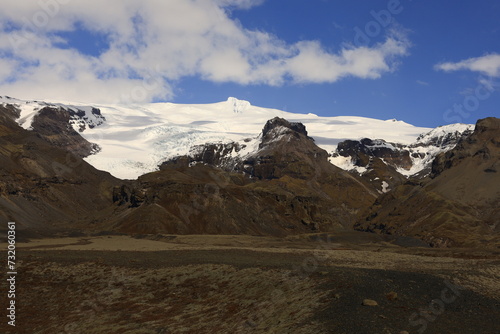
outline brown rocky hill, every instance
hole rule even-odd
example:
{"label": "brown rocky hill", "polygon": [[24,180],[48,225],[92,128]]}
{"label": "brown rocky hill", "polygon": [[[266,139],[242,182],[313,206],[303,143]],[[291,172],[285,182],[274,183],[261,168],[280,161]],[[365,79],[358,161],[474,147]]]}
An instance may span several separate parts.
{"label": "brown rocky hill", "polygon": [[193,161],[193,157],[184,157],[162,164],[161,171],[141,176],[135,188],[123,187],[115,190],[115,201],[122,212],[108,222],[108,228],[131,233],[195,233],[228,234],[282,235],[317,231],[331,231],[338,228],[350,229],[359,216],[377,196],[353,176],[329,163],[327,152],[317,147],[312,139],[308,137],[303,124],[292,123],[276,117],[266,124],[261,135],[259,150],[231,168],[233,172],[211,166],[206,163],[216,163],[217,154],[201,154],[202,161]]}
{"label": "brown rocky hill", "polygon": [[[15,221],[19,229],[29,234],[43,234],[50,235],[57,231],[87,226],[103,215],[107,214],[112,205],[112,188],[123,183],[106,172],[98,171],[81,159],[79,155],[87,155],[93,145],[85,141],[78,133],[68,130],[60,131],[62,125],[55,119],[67,117],[59,110],[43,110],[34,121],[34,131],[29,131],[22,128],[14,121],[18,116],[18,110],[8,106],[0,106],[0,218],[2,222]],[[7,224],[1,224],[0,231],[4,232]]]}
{"label": "brown rocky hill", "polygon": [[438,156],[433,162],[431,175],[429,179],[416,182],[409,182],[380,197],[368,211],[365,218],[356,224],[355,229],[373,232],[417,237],[435,246],[479,246],[498,245],[500,240],[500,118],[487,118],[477,122],[474,132],[459,142],[454,149]]}

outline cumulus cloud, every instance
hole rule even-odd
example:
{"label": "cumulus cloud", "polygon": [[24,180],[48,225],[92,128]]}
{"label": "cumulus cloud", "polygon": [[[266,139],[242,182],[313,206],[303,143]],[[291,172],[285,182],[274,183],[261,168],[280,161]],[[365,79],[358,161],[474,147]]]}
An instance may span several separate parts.
{"label": "cumulus cloud", "polygon": [[344,77],[351,76],[366,79],[377,79],[384,73],[392,70],[392,63],[390,60],[397,56],[404,56],[407,52],[407,42],[399,41],[393,38],[388,38],[384,43],[380,43],[371,48],[366,47],[350,48],[344,48],[337,54],[328,53],[319,43],[314,41],[300,42],[296,44],[297,54],[293,57],[286,60],[284,71],[292,77],[295,82],[304,83],[313,83],[334,82]]}
{"label": "cumulus cloud", "polygon": [[493,53],[495,54],[489,54],[481,57],[471,58],[461,61],[455,63],[449,62],[442,63],[435,65],[435,70],[441,70],[447,72],[462,70],[467,70],[480,73],[492,77],[500,77],[500,54]]}
{"label": "cumulus cloud", "polygon": [[[152,0],[148,1],[130,0],[109,0],[105,2],[94,0],[49,0],[31,1],[3,0],[0,15],[0,92],[18,97],[100,102],[139,102],[157,99],[172,99],[175,92],[175,81],[190,75],[214,82],[231,82],[243,85],[260,84],[277,86],[286,83],[331,83],[350,76],[365,79],[375,79],[393,70],[401,57],[407,54],[409,43],[402,35],[390,34],[384,42],[368,47],[345,46],[336,52],[329,51],[317,41],[302,41],[287,43],[271,33],[247,29],[238,21],[231,17],[231,9],[245,10],[262,4],[264,0]],[[106,41],[106,47],[91,56],[71,47],[73,41],[64,40],[62,33],[78,31],[84,29]]]}

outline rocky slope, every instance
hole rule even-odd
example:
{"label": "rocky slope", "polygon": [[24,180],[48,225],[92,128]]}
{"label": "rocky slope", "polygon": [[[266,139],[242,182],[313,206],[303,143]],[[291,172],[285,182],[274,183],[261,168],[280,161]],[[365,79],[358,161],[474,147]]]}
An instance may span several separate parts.
{"label": "rocky slope", "polygon": [[336,150],[330,159],[331,162],[338,165],[354,174],[360,175],[366,183],[371,185],[380,193],[384,193],[404,183],[409,177],[420,179],[428,176],[431,172],[432,163],[437,156],[454,148],[458,142],[472,133],[474,126],[463,124],[454,124],[446,126],[439,127],[421,135],[410,145],[388,142],[382,139],[373,139],[366,138],[359,140],[346,140],[339,143]]}
{"label": "rocky slope", "polygon": [[[346,140],[339,142],[334,153],[328,154],[328,160],[333,164],[353,174],[374,191],[380,194],[385,193],[406,182],[409,177],[421,179],[431,174],[431,167],[435,157],[454,148],[461,139],[471,134],[473,126],[462,124],[453,124],[453,125],[437,128],[418,137],[414,143],[408,145],[388,142],[382,139],[376,139]],[[240,142],[218,143],[210,143],[193,146],[187,155],[169,159],[166,163],[182,162],[191,165],[202,163],[233,172],[242,171],[255,176],[255,162],[253,157],[261,149],[265,142],[282,135],[279,131],[273,131],[269,135],[265,128],[263,132],[257,139],[249,138]],[[264,166],[258,166],[258,170]]]}
{"label": "rocky slope", "polygon": [[477,122],[474,132],[460,141],[455,148],[438,156],[433,162],[431,178],[418,182],[409,182],[380,197],[367,213],[365,218],[356,225],[357,229],[373,232],[412,236],[422,239],[434,246],[482,246],[498,244],[499,239],[500,199],[500,176],[498,172],[500,157],[500,119],[488,118]]}
{"label": "rocky slope", "polygon": [[[54,109],[44,109],[34,121],[34,130],[30,131],[24,129],[15,122],[19,112],[16,108],[0,106],[0,218],[3,222],[16,220],[19,229],[29,233],[50,234],[58,230],[64,230],[88,225],[112,205],[112,187],[121,183],[108,173],[99,171],[82,160],[75,152],[81,152],[83,156],[92,145],[78,135],[69,130],[65,132],[59,132],[60,124],[53,119],[67,116]],[[0,230],[5,231],[6,225],[2,223]]]}

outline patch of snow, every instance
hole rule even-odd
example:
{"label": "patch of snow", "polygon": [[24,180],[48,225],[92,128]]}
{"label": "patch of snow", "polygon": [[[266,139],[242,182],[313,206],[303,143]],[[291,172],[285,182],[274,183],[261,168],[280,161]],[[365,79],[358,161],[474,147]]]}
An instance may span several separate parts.
{"label": "patch of snow", "polygon": [[390,191],[389,186],[389,184],[385,181],[383,181],[382,184],[382,193],[388,193],[386,192]]}
{"label": "patch of snow", "polygon": [[20,116],[17,120],[17,123],[22,127],[27,130],[32,130],[32,123],[35,116],[42,108],[46,106],[46,104],[42,102],[34,101],[25,101],[5,96],[0,96],[0,103],[4,106],[8,104],[13,106],[20,111]]}
{"label": "patch of snow", "polygon": [[339,155],[339,156],[334,157],[330,157],[328,158],[329,162],[338,167],[344,170],[349,171],[354,171],[358,173],[360,175],[362,175],[368,171],[367,167],[362,167],[354,165],[352,161],[351,157],[344,157]]}

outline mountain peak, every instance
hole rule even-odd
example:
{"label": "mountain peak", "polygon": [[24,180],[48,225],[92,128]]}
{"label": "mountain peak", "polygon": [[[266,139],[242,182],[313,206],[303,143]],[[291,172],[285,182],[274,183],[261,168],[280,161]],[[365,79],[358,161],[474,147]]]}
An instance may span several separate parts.
{"label": "mountain peak", "polygon": [[250,102],[244,100],[240,100],[234,97],[229,97],[227,101],[226,102],[232,109],[234,113],[242,113],[248,109],[251,105]]}
{"label": "mountain peak", "polygon": [[480,133],[488,131],[498,133],[498,130],[500,130],[500,119],[493,117],[489,117],[487,118],[478,120],[475,127],[476,131]]}
{"label": "mountain peak", "polygon": [[289,122],[289,121],[279,117],[275,117],[275,118],[268,120],[265,125],[262,132],[263,137],[265,137],[274,129],[281,127],[283,127],[307,136],[308,134],[306,128],[302,123],[298,122]]}

